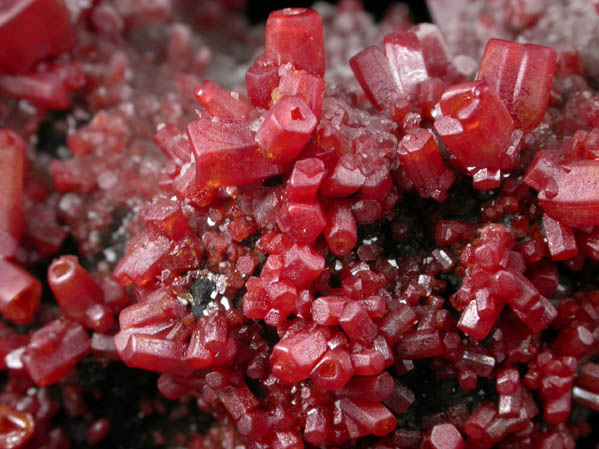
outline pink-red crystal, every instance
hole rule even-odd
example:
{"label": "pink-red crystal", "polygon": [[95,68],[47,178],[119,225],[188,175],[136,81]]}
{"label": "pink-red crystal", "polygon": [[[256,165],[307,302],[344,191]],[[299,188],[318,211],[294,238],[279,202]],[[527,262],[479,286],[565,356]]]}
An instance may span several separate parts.
{"label": "pink-red crystal", "polygon": [[115,322],[112,313],[108,305],[104,303],[104,295],[100,286],[79,263],[75,256],[62,256],[52,262],[48,270],[48,283],[64,315],[69,318],[80,323],[89,328],[101,333],[110,330]]}
{"label": "pink-red crystal", "polygon": [[23,179],[25,168],[26,152],[25,143],[21,137],[12,131],[8,130],[0,130],[0,190],[2,194],[0,198],[0,257],[15,257],[23,229],[22,206]]}
{"label": "pink-red crystal", "polygon": [[[52,0],[12,0],[8,2],[4,2],[0,8],[0,47],[4,48],[0,55],[0,70],[12,72],[24,72],[31,68],[35,63],[47,57],[57,55],[71,47],[74,38],[70,14],[65,2]],[[31,30],[32,32],[22,33],[23,30]]]}
{"label": "pink-red crystal", "polygon": [[41,387],[53,384],[67,376],[72,370],[80,359],[88,353],[90,348],[90,338],[81,325],[64,318],[59,318],[34,332],[28,345],[22,356],[24,366],[34,382]]}
{"label": "pink-red crystal", "polygon": [[276,164],[285,164],[295,159],[310,138],[316,127],[318,121],[310,108],[301,97],[284,95],[270,109],[261,126],[256,133],[256,140],[267,159]]}
{"label": "pink-red crystal", "polygon": [[382,50],[378,47],[374,46],[370,46],[357,54],[350,59],[349,63],[354,75],[371,103],[377,110],[387,110],[392,111],[395,104],[400,101],[401,93],[394,81],[389,62]]}
{"label": "pink-red crystal", "polygon": [[531,131],[542,122],[548,104],[556,62],[556,51],[551,48],[533,44],[521,44],[498,39],[491,39],[487,44],[480,65],[477,78],[483,80],[498,93],[510,112],[518,128],[526,132]]}
{"label": "pink-red crystal", "polygon": [[187,133],[195,154],[196,183],[203,188],[213,188],[225,186],[249,184],[286,171],[285,166],[273,162],[272,158],[261,149],[255,141],[254,134],[247,123],[239,122],[225,122],[208,118],[203,118],[188,124]]}
{"label": "pink-red crystal", "polygon": [[454,425],[449,423],[447,424],[439,424],[432,428],[430,438],[432,449],[463,449],[466,447],[466,443]]}
{"label": "pink-red crystal", "polygon": [[267,20],[265,33],[266,37],[264,58],[275,65],[282,65],[289,63],[298,70],[304,70],[315,75],[322,77],[325,71],[325,60],[322,21],[318,13],[310,9],[298,8],[288,8],[270,13]]}

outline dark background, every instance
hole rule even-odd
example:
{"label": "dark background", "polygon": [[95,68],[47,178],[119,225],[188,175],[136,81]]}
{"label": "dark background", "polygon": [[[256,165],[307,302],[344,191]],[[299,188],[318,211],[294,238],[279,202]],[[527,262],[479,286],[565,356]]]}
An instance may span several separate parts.
{"label": "dark background", "polygon": [[[256,23],[265,21],[269,13],[273,10],[289,7],[310,7],[315,1],[305,0],[262,1],[258,0],[246,0],[246,15],[252,23]],[[410,0],[401,2],[409,5],[411,11],[414,18],[415,23],[426,22],[430,22],[431,20],[427,9],[425,0]],[[364,8],[375,16],[377,20],[381,19],[388,6],[397,2],[393,1],[363,0]],[[326,1],[336,5],[337,1]]]}

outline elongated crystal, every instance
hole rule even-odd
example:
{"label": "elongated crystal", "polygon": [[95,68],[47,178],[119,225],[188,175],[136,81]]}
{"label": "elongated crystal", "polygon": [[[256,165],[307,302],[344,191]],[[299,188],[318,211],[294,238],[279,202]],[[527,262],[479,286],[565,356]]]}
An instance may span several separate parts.
{"label": "elongated crystal", "polygon": [[256,141],[269,160],[276,164],[283,164],[293,161],[308,141],[316,128],[317,120],[311,109],[300,96],[284,96],[272,106],[255,136]]}
{"label": "elongated crystal", "polygon": [[64,315],[98,332],[105,332],[111,329],[114,323],[114,319],[109,306],[104,303],[103,291],[99,285],[79,263],[75,256],[62,256],[53,261],[48,270],[48,282],[56,299],[59,304]]}
{"label": "elongated crystal", "polygon": [[351,58],[349,62],[351,68],[358,82],[364,91],[369,100],[376,109],[381,110],[393,111],[393,106],[402,98],[402,93],[395,84],[388,59],[380,48],[375,46],[370,46],[360,52]]}
{"label": "elongated crystal", "polygon": [[22,231],[22,197],[25,157],[25,143],[21,137],[12,131],[6,129],[0,131],[0,192],[3,192],[0,196],[0,257],[15,257]]}
{"label": "elongated crystal", "polygon": [[90,339],[87,333],[81,325],[67,319],[60,318],[47,324],[34,333],[22,357],[23,362],[29,374],[35,383],[41,387],[54,384],[69,374],[79,360],[87,354],[90,348]]}
{"label": "elongated crystal", "polygon": [[285,166],[276,163],[264,153],[255,142],[254,135],[247,123],[235,122],[225,122],[204,118],[190,123],[187,127],[187,132],[194,151],[196,166],[196,183],[203,188],[215,188],[223,186],[241,185],[256,182],[285,171]]}
{"label": "elongated crystal", "polygon": [[516,126],[526,132],[530,131],[540,124],[544,117],[549,100],[556,63],[556,53],[554,49],[534,44],[523,44],[497,39],[490,39],[486,45],[477,78],[483,80],[499,94],[516,123]]}
{"label": "elongated crystal", "polygon": [[266,26],[265,59],[276,65],[290,63],[296,68],[318,76],[323,77],[325,70],[325,60],[322,22],[319,14],[312,10],[303,8],[288,8],[272,12],[267,19]]}
{"label": "elongated crystal", "polygon": [[458,166],[475,177],[475,188],[479,183],[482,188],[487,189],[497,187],[501,181],[497,171],[513,169],[517,163],[520,149],[521,132],[516,130],[514,122],[502,100],[496,92],[482,80],[455,85],[446,90],[440,101],[441,116],[435,120],[434,128],[449,149]]}

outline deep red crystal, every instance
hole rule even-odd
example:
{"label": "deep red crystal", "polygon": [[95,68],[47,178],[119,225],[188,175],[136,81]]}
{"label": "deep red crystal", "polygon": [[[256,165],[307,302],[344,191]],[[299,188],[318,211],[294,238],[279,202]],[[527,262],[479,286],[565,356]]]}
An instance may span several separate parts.
{"label": "deep red crystal", "polygon": [[[429,131],[418,127],[417,129],[409,130],[402,139],[398,148],[398,154],[400,162],[408,177],[414,184],[419,193],[422,197],[431,198],[441,202],[447,198],[447,191],[455,179],[455,174],[448,168],[444,164],[433,136]],[[434,179],[434,184],[430,182]]]}
{"label": "deep red crystal", "polygon": [[498,187],[502,179],[495,176],[495,172],[499,173],[503,170],[509,170],[515,167],[519,156],[521,132],[515,129],[515,124],[502,100],[496,92],[483,81],[458,84],[445,91],[439,104],[442,115],[435,120],[434,128],[449,149],[459,167],[473,176],[475,188],[479,184],[482,190]]}

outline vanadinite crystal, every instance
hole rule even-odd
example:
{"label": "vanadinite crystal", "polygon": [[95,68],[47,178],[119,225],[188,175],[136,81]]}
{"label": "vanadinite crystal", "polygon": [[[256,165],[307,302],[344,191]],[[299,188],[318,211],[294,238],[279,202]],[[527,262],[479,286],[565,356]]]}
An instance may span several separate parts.
{"label": "vanadinite crystal", "polygon": [[357,0],[272,11],[264,25],[249,26],[238,0],[0,0],[0,371],[0,449],[139,448],[246,449],[572,449],[597,445],[599,402],[599,56],[599,15],[592,0],[427,0],[436,23],[413,24],[406,5],[393,5],[377,24]]}

